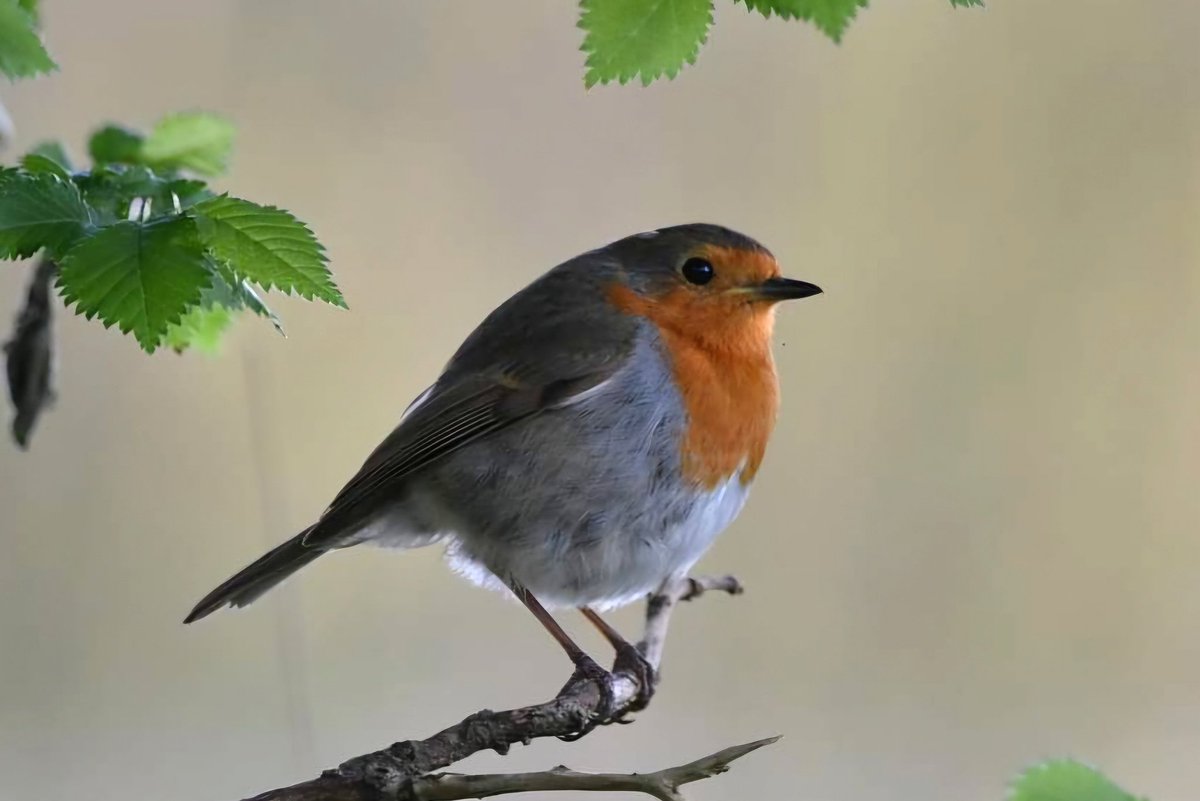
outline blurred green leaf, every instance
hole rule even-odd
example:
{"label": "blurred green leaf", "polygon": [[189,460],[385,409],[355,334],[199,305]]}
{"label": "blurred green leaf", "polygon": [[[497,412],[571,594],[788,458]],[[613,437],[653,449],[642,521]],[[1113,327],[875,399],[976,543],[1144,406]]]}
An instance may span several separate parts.
{"label": "blurred green leaf", "polygon": [[587,53],[585,82],[586,86],[617,81],[623,84],[638,76],[645,86],[663,75],[673,79],[685,64],[694,63],[700,48],[707,39],[707,31],[712,22],[712,0],[580,0],[581,15],[578,26],[586,32],[581,50]]}
{"label": "blurred green leaf", "polygon": [[27,173],[51,175],[65,181],[71,181],[71,175],[59,162],[46,156],[31,152],[21,158],[21,166]]}
{"label": "blurred green leaf", "polygon": [[233,312],[227,307],[220,305],[198,305],[190,309],[181,317],[179,322],[171,325],[164,338],[164,344],[179,353],[189,348],[193,348],[209,354],[214,354],[218,351],[222,335],[233,322]]}
{"label": "blurred green leaf", "polygon": [[89,139],[88,150],[90,156],[95,164],[136,164],[140,162],[143,139],[141,135],[117,125],[109,124],[94,132]]}
{"label": "blurred green leaf", "polygon": [[49,73],[58,68],[46,51],[36,30],[36,13],[30,13],[30,3],[16,0],[0,0],[0,72],[13,79]]}
{"label": "blurred green leaf", "polygon": [[186,209],[198,202],[215,196],[208,186],[206,182],[192,179],[175,179],[168,182],[167,190],[177,198],[182,208]]}
{"label": "blurred green leaf", "polygon": [[39,143],[29,151],[29,155],[37,155],[51,160],[60,165],[66,173],[71,173],[74,169],[72,161],[61,142],[54,140],[47,140]]}
{"label": "blurred green leaf", "polygon": [[1139,801],[1095,769],[1073,760],[1055,760],[1035,766],[1022,774],[1012,788],[1008,801]]}
{"label": "blurred green leaf", "polygon": [[799,19],[810,22],[836,42],[840,42],[842,35],[859,9],[867,6],[869,0],[738,0],[752,10],[757,11],[767,18],[774,14],[784,19]]}
{"label": "blurred green leaf", "polygon": [[20,7],[26,11],[34,20],[35,24],[39,21],[39,15],[38,0],[18,0]]}
{"label": "blurred green leaf", "polygon": [[201,175],[214,176],[225,172],[232,147],[235,131],[233,124],[219,116],[204,112],[185,112],[169,116],[160,121],[142,144],[141,161],[156,169],[187,169]]}
{"label": "blurred green leaf", "polygon": [[984,7],[984,0],[950,0],[951,6],[964,7]]}
{"label": "blurred green leaf", "polygon": [[89,319],[99,317],[107,328],[116,324],[124,334],[132,332],[146,352],[152,352],[159,346],[171,325],[179,323],[183,314],[199,303],[202,293],[212,282],[193,221],[185,216],[147,223],[124,221],[99,231],[73,248],[62,261],[59,282],[64,299]]}
{"label": "blurred green leaf", "polygon": [[261,206],[246,200],[221,195],[198,203],[193,207],[202,240],[217,258],[228,263],[236,273],[265,288],[295,293],[307,299],[317,298],[344,308],[346,304],[328,269],[324,249],[305,225],[288,212],[274,207]]}
{"label": "blurred green leaf", "polygon": [[57,257],[67,250],[93,223],[89,210],[75,185],[50,174],[26,175],[17,174],[0,183],[0,258],[27,258],[43,248]]}

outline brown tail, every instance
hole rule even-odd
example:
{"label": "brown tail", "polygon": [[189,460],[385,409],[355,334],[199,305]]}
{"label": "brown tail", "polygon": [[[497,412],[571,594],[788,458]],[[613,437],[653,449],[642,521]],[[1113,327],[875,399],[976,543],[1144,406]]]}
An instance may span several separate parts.
{"label": "brown tail", "polygon": [[306,530],[273,549],[220,585],[201,600],[184,620],[185,625],[205,617],[225,605],[240,607],[247,605],[325,552],[323,548],[307,546],[301,543],[310,530]]}

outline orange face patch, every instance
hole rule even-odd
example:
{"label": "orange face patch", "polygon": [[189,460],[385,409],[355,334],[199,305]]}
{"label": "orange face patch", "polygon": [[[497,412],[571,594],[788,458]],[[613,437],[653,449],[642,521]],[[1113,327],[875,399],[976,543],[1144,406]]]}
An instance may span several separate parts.
{"label": "orange face patch", "polygon": [[614,284],[609,291],[610,301],[623,311],[645,317],[657,326],[671,360],[673,372],[688,414],[687,431],[682,444],[684,477],[711,490],[738,472],[743,483],[751,481],[760,466],[775,421],[779,402],[778,384],[770,344],[774,316],[772,304],[753,300],[743,290],[780,274],[776,260],[765,252],[706,246],[693,255],[708,259],[714,265],[714,280],[700,287],[683,282],[656,297],[642,296],[623,284]]}

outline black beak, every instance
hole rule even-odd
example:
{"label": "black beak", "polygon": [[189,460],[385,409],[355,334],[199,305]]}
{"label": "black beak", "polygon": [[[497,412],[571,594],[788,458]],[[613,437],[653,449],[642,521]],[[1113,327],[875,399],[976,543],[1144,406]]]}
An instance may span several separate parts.
{"label": "black beak", "polygon": [[803,298],[808,297],[822,293],[822,289],[814,284],[798,280],[778,277],[768,279],[754,289],[754,294],[765,300],[778,301]]}

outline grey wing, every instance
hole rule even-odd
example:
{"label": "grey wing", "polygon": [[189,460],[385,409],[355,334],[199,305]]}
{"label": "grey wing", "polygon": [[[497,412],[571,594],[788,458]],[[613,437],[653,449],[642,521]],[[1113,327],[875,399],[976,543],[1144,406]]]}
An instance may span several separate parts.
{"label": "grey wing", "polygon": [[[370,455],[358,473],[341,490],[303,542],[311,546],[333,541],[395,496],[408,476],[467,444],[550,409],[563,406],[612,377],[619,370],[631,350],[636,331],[637,321],[616,311],[597,298],[603,308],[586,310],[583,315],[545,314],[532,324],[526,318],[518,325],[511,322],[512,305],[534,289],[546,293],[545,281],[553,272],[490,315],[459,350],[438,382],[415,400],[396,429]],[[492,357],[496,353],[521,354],[518,358],[501,361]],[[599,321],[601,335],[585,330]]]}

